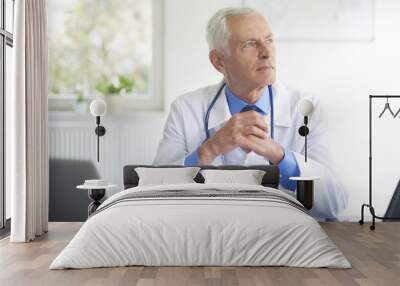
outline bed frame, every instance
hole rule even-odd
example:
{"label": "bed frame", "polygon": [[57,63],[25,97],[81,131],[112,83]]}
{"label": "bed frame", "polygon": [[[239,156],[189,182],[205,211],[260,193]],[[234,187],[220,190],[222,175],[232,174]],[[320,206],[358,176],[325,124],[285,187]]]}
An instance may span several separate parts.
{"label": "bed frame", "polygon": [[[250,166],[234,165],[227,165],[223,166],[198,166],[202,169],[210,169],[233,170],[244,170],[251,169],[262,170],[267,171],[262,180],[262,185],[267,187],[278,188],[279,184],[279,167],[272,165],[254,165]],[[150,165],[126,165],[123,170],[123,175],[124,189],[135,187],[138,185],[139,177],[134,169],[137,167],[159,168],[184,167],[180,165],[162,165],[158,166]],[[204,183],[204,179],[200,173],[193,179],[198,183]]]}

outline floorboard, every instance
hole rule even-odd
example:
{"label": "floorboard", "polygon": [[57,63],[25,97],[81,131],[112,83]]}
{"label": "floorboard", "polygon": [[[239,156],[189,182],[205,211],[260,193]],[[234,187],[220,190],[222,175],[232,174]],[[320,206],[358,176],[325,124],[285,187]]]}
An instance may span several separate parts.
{"label": "floorboard", "polygon": [[399,285],[400,261],[400,222],[378,222],[375,231],[370,231],[368,224],[361,226],[356,223],[343,222],[339,223],[325,223],[321,224],[330,237],[343,252],[352,264],[353,269],[315,269],[280,267],[132,267],[107,268],[78,270],[57,270],[50,271],[48,267],[57,254],[64,248],[81,226],[81,223],[49,223],[49,232],[31,243],[9,243],[9,238],[0,239],[0,286],[35,285],[105,285],[172,286],[188,285],[209,286],[220,285],[237,286],[292,285],[306,286],[323,285],[340,285],[383,286]]}

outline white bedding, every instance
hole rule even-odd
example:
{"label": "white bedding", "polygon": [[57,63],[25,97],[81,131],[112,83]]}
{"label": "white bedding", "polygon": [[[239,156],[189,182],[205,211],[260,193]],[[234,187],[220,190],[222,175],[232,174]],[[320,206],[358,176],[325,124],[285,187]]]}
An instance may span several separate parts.
{"label": "white bedding", "polygon": [[[72,240],[51,264],[49,269],[105,267],[135,265],[158,266],[218,265],[223,266],[281,266],[351,268],[350,264],[315,220],[292,203],[299,204],[295,199],[276,189],[251,185],[227,184],[194,184],[137,187],[120,192],[109,198],[99,207],[98,212],[87,220]],[[167,198],[143,198],[128,200],[120,199],[148,191],[188,190],[206,193],[208,188],[220,191],[258,190],[265,191],[268,196],[284,198],[279,200],[248,197],[193,197],[187,196]],[[291,203],[283,203],[284,199]]]}

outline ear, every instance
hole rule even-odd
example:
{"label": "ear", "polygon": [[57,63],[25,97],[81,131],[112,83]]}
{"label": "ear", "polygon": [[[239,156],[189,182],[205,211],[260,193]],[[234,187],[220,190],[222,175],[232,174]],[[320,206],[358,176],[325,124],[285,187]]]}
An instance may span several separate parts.
{"label": "ear", "polygon": [[209,57],[210,61],[216,70],[218,70],[220,73],[225,74],[225,67],[224,62],[223,55],[216,50],[212,50],[211,52],[210,50]]}

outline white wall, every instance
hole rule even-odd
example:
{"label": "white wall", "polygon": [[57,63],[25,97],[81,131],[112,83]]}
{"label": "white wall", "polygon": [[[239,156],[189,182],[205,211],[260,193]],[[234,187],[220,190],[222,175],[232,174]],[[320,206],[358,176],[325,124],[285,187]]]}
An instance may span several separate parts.
{"label": "white wall", "polygon": [[[376,16],[375,41],[370,43],[362,42],[277,42],[278,62],[278,75],[279,79],[295,87],[314,93],[320,97],[325,113],[326,122],[330,132],[330,143],[329,147],[334,155],[333,167],[339,180],[343,182],[350,195],[349,205],[341,218],[358,220],[362,203],[367,202],[368,196],[368,94],[400,94],[400,41],[398,29],[400,21],[397,15],[400,10],[400,1],[390,0],[376,1]],[[172,101],[184,92],[193,90],[202,86],[219,82],[221,77],[212,67],[208,59],[208,50],[205,38],[205,28],[208,19],[218,8],[242,4],[240,0],[199,1],[195,0],[165,0],[164,71],[165,78],[164,89],[165,114],[156,115],[149,121],[149,115],[138,115],[131,119],[125,118],[124,126],[130,126],[129,131],[142,138],[151,138],[154,132],[161,136],[160,129]],[[400,177],[398,164],[400,157],[400,149],[397,143],[400,138],[400,132],[394,132],[390,130],[400,130],[400,119],[376,120],[385,102],[377,100],[374,121],[374,201],[378,215],[383,214],[394,189]],[[115,174],[105,175],[118,184],[116,177],[120,176],[123,164],[151,163],[155,153],[156,144],[152,144],[152,149],[145,142],[136,145],[131,151],[114,165],[121,170]],[[392,103],[396,111],[400,107],[400,100]],[[104,123],[111,122],[112,118],[104,118]]]}
{"label": "white wall", "polygon": [[[355,219],[359,216],[361,204],[368,200],[368,94],[400,94],[400,39],[398,29],[400,22],[398,15],[400,8],[400,1],[390,0],[376,1],[376,18],[375,41],[370,43],[358,42],[276,42],[278,55],[278,75],[279,79],[293,86],[318,95],[326,112],[325,116],[330,133],[330,148],[334,156],[334,168],[338,176],[350,193],[349,207],[342,215]],[[165,104],[168,109],[171,102],[179,95],[202,86],[218,82],[221,78],[208,61],[208,51],[205,38],[205,27],[208,19],[219,7],[240,5],[241,1],[196,1],[167,0],[165,9]],[[376,145],[374,156],[376,160],[374,182],[374,200],[378,214],[383,214],[400,175],[398,164],[400,149],[396,144],[400,138],[400,132],[391,132],[393,127],[400,131],[400,120],[379,120],[379,133],[373,135]],[[385,102],[376,102],[378,115]],[[397,104],[393,101],[395,109],[400,108],[400,99]]]}
{"label": "white wall", "polygon": [[172,0],[166,0],[165,11],[165,83],[165,98],[164,102],[167,109],[168,109],[172,101],[181,94],[198,88],[207,85],[218,83],[222,78],[219,74],[211,65],[208,59],[208,49],[205,31],[208,19],[219,9],[223,7],[239,5],[242,1],[225,0],[211,1],[213,0],[204,1],[188,0],[190,1]]}
{"label": "white wall", "polygon": [[[280,71],[280,77],[295,86],[312,92],[320,96],[326,111],[326,118],[331,135],[331,142],[330,147],[335,157],[335,168],[339,179],[343,181],[350,194],[350,201],[348,209],[342,215],[349,216],[358,216],[361,203],[366,202],[368,198],[368,98],[369,94],[400,94],[399,68],[400,60],[400,41],[397,30],[400,25],[400,20],[397,15],[400,10],[400,2],[384,0],[376,2],[376,20],[375,41],[371,43],[284,43],[278,44]],[[400,119],[384,121],[379,120],[379,128],[374,128],[379,132],[373,133],[373,139],[381,148],[374,148],[373,157],[377,159],[374,164],[374,201],[378,214],[383,215],[389,200],[400,177],[398,164],[400,157],[400,149],[398,145],[388,144],[398,142],[400,138],[400,133],[391,131],[397,127],[400,132]],[[378,109],[373,111],[375,123],[384,104],[382,101],[374,101],[374,105]],[[400,107],[400,100],[392,103],[396,110]],[[382,164],[378,159],[385,158],[387,162]],[[393,126],[385,123],[397,123]],[[386,142],[386,149],[382,147]]]}

